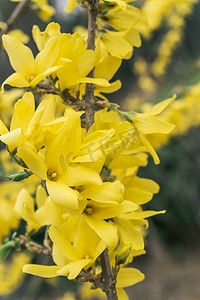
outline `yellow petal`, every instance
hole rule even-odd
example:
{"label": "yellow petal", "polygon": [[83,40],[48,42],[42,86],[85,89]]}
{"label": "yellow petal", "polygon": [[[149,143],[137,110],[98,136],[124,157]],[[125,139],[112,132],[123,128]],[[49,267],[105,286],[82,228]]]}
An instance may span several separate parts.
{"label": "yellow petal", "polygon": [[95,78],[104,78],[108,80],[108,81],[111,80],[114,75],[117,71],[121,64],[122,60],[118,58],[108,55],[107,55],[102,62],[95,66]]}
{"label": "yellow petal", "polygon": [[138,207],[138,206],[131,202],[126,200],[124,200],[121,204],[115,205],[111,207],[107,207],[105,210],[105,207],[99,207],[95,208],[95,210],[93,215],[95,218],[102,219],[108,219],[113,218],[122,214],[132,212],[132,211],[137,209]]}
{"label": "yellow petal", "polygon": [[60,251],[58,247],[54,246],[56,245],[54,243],[52,247],[52,252],[53,260],[55,263],[57,265],[61,267],[62,267],[71,261],[72,260],[70,260],[63,255],[61,251]]}
{"label": "yellow petal", "polygon": [[28,87],[29,85],[29,83],[22,74],[18,73],[14,73],[6,79],[3,83],[1,88],[4,93],[4,88],[5,84],[8,84],[12,86],[19,87]]}
{"label": "yellow petal", "polygon": [[71,164],[71,166],[69,166],[61,179],[62,180],[66,182],[69,186],[84,185],[89,185],[87,184],[96,185],[101,185],[102,183],[102,181],[98,173],[94,170],[93,169],[84,167],[77,164]]}
{"label": "yellow petal", "polygon": [[[75,237],[74,242],[74,247],[76,247],[80,252],[80,258],[91,258],[95,260],[96,260],[98,254],[100,254],[106,247],[107,246],[105,242],[101,241],[101,240],[97,234],[86,222],[84,218],[84,217],[83,213],[79,219]],[[90,237],[90,242],[88,245],[88,237]]]}
{"label": "yellow petal", "polygon": [[31,148],[29,144],[25,144],[19,147],[18,148],[18,154],[21,159],[22,157],[22,159],[30,170],[38,177],[43,180],[44,180],[47,178],[46,173],[47,172],[46,167],[44,160],[40,157],[34,148]]}
{"label": "yellow petal", "polygon": [[118,298],[118,300],[129,300],[129,298],[125,291],[123,290],[125,289],[119,288],[116,287],[117,294]]}
{"label": "yellow petal", "polygon": [[47,198],[47,194],[45,190],[45,188],[40,185],[37,188],[36,195],[36,199],[37,207],[39,208],[43,206],[44,206],[46,198]]}
{"label": "yellow petal", "polygon": [[4,143],[10,146],[16,147],[23,143],[25,137],[24,136],[22,132],[22,130],[23,129],[20,128],[16,129],[1,136],[0,135],[0,140]]}
{"label": "yellow petal", "polygon": [[154,181],[150,179],[142,178],[135,176],[130,182],[129,184],[138,188],[140,188],[144,190],[146,190],[152,193],[153,194],[154,194],[158,193],[160,188],[158,184]]}
{"label": "yellow petal", "polygon": [[56,182],[48,180],[46,182],[48,192],[53,201],[58,205],[72,209],[77,209],[79,208],[78,201],[78,192],[72,189],[66,184],[62,182]]}
{"label": "yellow petal", "polygon": [[[95,95],[98,95],[100,93],[112,93],[120,89],[122,85],[122,84],[120,80],[117,80],[115,81],[111,83],[110,82],[110,86],[99,86],[98,88],[98,85],[95,89]],[[102,95],[99,96],[102,97]]]}
{"label": "yellow petal", "polygon": [[116,204],[120,203],[123,199],[123,194],[124,188],[122,184],[118,181],[117,181],[113,183],[109,182],[104,182],[103,185],[99,186],[91,187],[87,188],[87,186],[80,194],[89,199],[91,199],[97,202],[111,204]]}
{"label": "yellow petal", "polygon": [[48,42],[46,44],[43,50],[37,55],[35,59],[34,74],[39,74],[43,73],[51,67],[56,59],[58,54],[58,42],[57,37],[52,37],[54,38],[50,38]]}
{"label": "yellow petal", "polygon": [[117,285],[116,283],[117,288],[121,288],[130,286],[135,284],[143,280],[144,280],[145,276],[138,270],[134,268],[120,268],[120,269],[117,276]]}
{"label": "yellow petal", "polygon": [[81,147],[80,151],[78,155],[83,155],[88,153],[92,155],[95,150],[99,148],[102,149],[103,145],[112,137],[115,131],[113,130],[115,129],[112,129],[108,130],[97,130],[92,133],[88,135],[87,135],[82,144]]}
{"label": "yellow petal", "polygon": [[140,131],[144,134],[148,134],[159,133],[167,134],[171,132],[175,127],[175,125],[161,120],[154,116],[149,114],[138,114],[138,116],[134,117],[134,121],[135,125],[138,129]]}
{"label": "yellow petal", "polygon": [[13,130],[17,128],[22,128],[26,133],[26,130],[34,114],[35,108],[35,103],[34,98],[32,93],[28,92],[23,95],[22,99],[18,100],[16,104],[14,106],[14,111],[13,116],[11,122],[10,130]]}
{"label": "yellow petal", "polygon": [[119,218],[115,218],[115,223],[117,227],[118,231],[118,235],[121,240],[123,243],[124,244],[132,244],[133,249],[136,250],[144,249],[144,241],[142,236],[134,227],[131,222],[131,221],[123,219],[123,220]]}
{"label": "yellow petal", "polygon": [[141,134],[140,133],[140,137],[142,142],[146,148],[146,152],[147,151],[151,154],[155,164],[159,164],[160,162],[160,160],[156,152],[148,140],[145,135]]}
{"label": "yellow petal", "polygon": [[157,115],[161,113],[176,99],[176,95],[173,95],[173,97],[163,101],[153,106],[148,112],[149,114],[153,115]]}
{"label": "yellow petal", "polygon": [[2,39],[4,48],[8,54],[10,61],[10,62],[12,66],[15,71],[24,75],[25,76],[33,72],[34,58],[32,52],[28,47],[19,42],[14,38],[8,35],[3,35]]}
{"label": "yellow petal", "polygon": [[17,200],[15,205],[15,209],[21,217],[27,221],[27,223],[33,223],[36,227],[40,224],[37,221],[37,220],[34,215],[34,203],[33,199],[29,194],[26,189],[22,189],[18,195]]}
{"label": "yellow petal", "polygon": [[138,205],[140,205],[144,204],[148,202],[152,199],[153,195],[152,193],[144,189],[137,187],[131,186],[129,186],[125,188],[124,198],[133,202]]}
{"label": "yellow petal", "polygon": [[113,169],[114,168],[120,168],[124,169],[125,168],[129,168],[139,166],[146,166],[147,164],[147,155],[144,153],[138,153],[140,154],[130,155],[119,155],[115,158],[113,159],[109,165],[109,168]]}
{"label": "yellow petal", "polygon": [[79,258],[79,253],[75,247],[73,247],[71,243],[67,239],[55,226],[51,226],[49,230],[49,235],[51,239],[56,246],[62,253],[65,256],[69,259],[72,260],[78,260]]}
{"label": "yellow petal", "polygon": [[127,56],[127,55],[132,54],[133,49],[129,42],[127,41],[122,37],[120,32],[106,31],[106,33],[103,33],[101,37],[105,47],[110,54],[115,57],[122,59]]}
{"label": "yellow petal", "polygon": [[57,266],[48,266],[32,264],[28,264],[23,266],[23,272],[26,273],[37,276],[46,278],[50,278],[59,276],[60,275],[56,272],[61,268]]}
{"label": "yellow petal", "polygon": [[59,227],[62,225],[63,221],[62,207],[57,205],[50,197],[48,197],[45,203],[46,210],[49,216],[50,221],[51,219],[51,224],[52,224]]}
{"label": "yellow petal", "polygon": [[78,260],[74,262],[72,262],[63,267],[56,272],[60,275],[67,276],[70,280],[75,278],[79,275],[80,271],[92,261],[92,259],[81,259],[83,260]]}
{"label": "yellow petal", "polygon": [[81,74],[81,77],[85,76],[93,69],[95,62],[95,52],[91,50],[86,50],[78,58],[76,62],[77,62],[78,69],[80,74]]}
{"label": "yellow petal", "polygon": [[80,83],[92,83],[99,86],[108,87],[110,86],[110,84],[106,79],[96,78],[84,77],[86,78],[81,78],[76,82],[77,84]]}
{"label": "yellow petal", "polygon": [[91,216],[84,215],[84,218],[88,225],[98,234],[101,239],[107,243],[107,245],[113,248],[117,245],[118,241],[118,238],[117,233],[114,227],[109,223],[103,220],[97,219]]}
{"label": "yellow petal", "polygon": [[143,219],[159,214],[163,214],[167,211],[164,210],[162,211],[146,211],[132,212],[128,213],[123,217],[130,219]]}
{"label": "yellow petal", "polygon": [[9,131],[6,126],[0,118],[0,135],[3,135],[9,132]]}
{"label": "yellow petal", "polygon": [[29,136],[35,134],[33,133],[37,132],[37,129],[39,125],[41,119],[44,113],[45,109],[45,107],[41,107],[39,111],[38,109],[35,113],[28,126],[26,134],[27,140]]}
{"label": "yellow petal", "polygon": [[35,86],[42,80],[48,76],[52,74],[60,68],[60,66],[54,66],[48,69],[44,72],[38,75],[30,82],[29,81],[29,85],[27,85],[33,87]]}
{"label": "yellow petal", "polygon": [[40,227],[48,225],[52,224],[51,223],[48,212],[47,213],[46,209],[45,206],[41,207],[38,209],[36,211],[34,215],[36,220],[37,220],[37,225],[38,223]]}
{"label": "yellow petal", "polygon": [[142,42],[141,39],[140,34],[134,29],[134,25],[133,27],[126,31],[123,35],[124,38],[133,46],[140,47]]}

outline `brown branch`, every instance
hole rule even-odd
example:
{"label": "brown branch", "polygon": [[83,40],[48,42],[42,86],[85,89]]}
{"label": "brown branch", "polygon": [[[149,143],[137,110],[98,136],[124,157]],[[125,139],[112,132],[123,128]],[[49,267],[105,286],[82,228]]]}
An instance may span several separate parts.
{"label": "brown branch", "polygon": [[38,254],[43,254],[49,256],[53,255],[52,254],[52,250],[50,246],[46,244],[44,246],[37,243],[31,240],[27,239],[27,237],[23,235],[20,235],[19,238],[19,245],[22,246],[26,247],[29,251],[34,252],[36,252]]}
{"label": "brown branch", "polygon": [[[91,50],[95,50],[95,46],[96,28],[98,11],[98,7],[99,3],[98,0],[92,0],[88,1],[88,34],[87,49]],[[85,101],[86,105],[85,109],[86,117],[86,131],[88,131],[94,121],[95,102],[94,95],[94,84],[88,83],[86,84],[85,95]],[[88,77],[93,78],[94,78],[94,68],[88,75]]]}
{"label": "brown branch", "polygon": [[102,269],[102,274],[103,280],[102,278],[103,283],[102,286],[102,290],[106,293],[107,297],[108,300],[118,300],[118,298],[116,290],[116,279],[113,275],[111,268],[110,263],[108,252],[108,251],[107,247],[102,253],[100,256],[100,258]]}
{"label": "brown branch", "polygon": [[[118,300],[116,289],[116,278],[113,277],[108,254],[108,250],[107,247],[100,256],[101,265],[102,269],[102,279],[101,288],[106,294],[108,300]],[[97,0],[88,0],[88,34],[87,49],[95,50],[95,45],[96,31],[98,11],[99,1]],[[87,82],[85,92],[85,102],[86,124],[86,133],[91,126],[94,122],[95,103],[94,90],[94,84],[88,83]],[[87,76],[94,79],[94,68]]]}
{"label": "brown branch", "polygon": [[0,43],[2,43],[2,38],[3,34],[7,34],[17,22],[22,15],[29,9],[29,0],[25,0],[21,2],[19,2],[19,3],[15,8],[14,10],[8,19],[6,23],[7,27],[3,30],[2,31],[0,35]]}

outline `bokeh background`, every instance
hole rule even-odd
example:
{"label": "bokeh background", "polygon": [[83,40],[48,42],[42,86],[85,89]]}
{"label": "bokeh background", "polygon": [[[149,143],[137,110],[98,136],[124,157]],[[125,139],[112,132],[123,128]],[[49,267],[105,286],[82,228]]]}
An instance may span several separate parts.
{"label": "bokeh background", "polygon": [[[200,127],[192,121],[200,111],[194,109],[194,114],[182,121],[187,129],[183,130],[180,134],[174,134],[158,151],[161,163],[156,167],[150,157],[148,167],[140,169],[139,175],[156,181],[160,186],[160,193],[154,196],[153,200],[148,205],[149,209],[161,210],[166,209],[166,215],[151,217],[149,233],[146,239],[146,246],[147,254],[134,259],[133,266],[139,268],[146,276],[146,280],[127,290],[131,300],[200,300],[200,294],[200,169]],[[129,61],[124,61],[120,69],[115,76],[122,81],[122,89],[115,93],[109,98],[113,102],[117,102],[123,110],[140,109],[147,102],[156,103],[176,93],[179,99],[183,99],[194,85],[197,85],[196,95],[196,101],[200,101],[200,88],[198,84],[200,76],[200,2],[196,1],[191,10],[184,15],[184,23],[177,35],[165,68],[155,67],[155,62],[158,57],[159,49],[162,42],[167,41],[163,46],[166,50],[171,47],[165,35],[173,28],[167,17],[161,19],[160,25],[148,34],[144,34],[142,47],[134,50],[133,56]],[[0,268],[0,299],[13,300],[21,300],[70,299],[70,296],[62,298],[66,292],[76,290],[77,284],[62,278],[54,280],[46,280],[26,275],[22,284],[11,294],[1,292],[1,287],[5,279]],[[62,32],[73,32],[74,26],[79,25],[87,26],[87,17],[83,9],[77,9],[70,15],[62,12],[66,1],[62,0],[49,1],[49,2],[56,8],[56,13],[52,20],[61,24]],[[47,25],[39,18],[35,12],[29,11],[19,21],[16,26],[30,36],[33,24],[37,24],[43,30]],[[0,53],[1,84],[12,72],[6,53],[2,49]],[[0,0],[0,21],[5,22],[17,4],[4,0]],[[28,44],[36,54],[37,51],[32,39]],[[141,6],[146,1],[136,1],[136,5]],[[32,258],[36,261],[44,261],[42,257]],[[170,41],[174,38],[172,34]],[[8,265],[8,269],[13,267]]]}

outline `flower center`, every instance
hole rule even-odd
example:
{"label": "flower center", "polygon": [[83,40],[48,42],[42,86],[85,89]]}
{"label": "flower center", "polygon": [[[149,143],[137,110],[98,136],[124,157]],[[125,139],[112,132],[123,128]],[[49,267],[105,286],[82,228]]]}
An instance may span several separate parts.
{"label": "flower center", "polygon": [[57,179],[58,175],[58,173],[54,171],[53,172],[49,170],[47,172],[47,176],[50,181],[55,181]]}
{"label": "flower center", "polygon": [[87,215],[92,215],[94,212],[93,207],[89,206],[88,206],[84,209],[84,213]]}
{"label": "flower center", "polygon": [[35,78],[35,75],[34,74],[30,74],[27,78],[27,81],[30,82]]}

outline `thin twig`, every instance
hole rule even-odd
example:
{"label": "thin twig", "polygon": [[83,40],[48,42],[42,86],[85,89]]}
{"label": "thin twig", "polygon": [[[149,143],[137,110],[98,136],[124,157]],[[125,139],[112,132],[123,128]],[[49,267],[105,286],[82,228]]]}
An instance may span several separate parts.
{"label": "thin twig", "polygon": [[31,240],[27,239],[27,237],[23,235],[20,235],[19,238],[19,245],[22,246],[26,247],[29,251],[38,253],[39,254],[43,254],[49,256],[53,255],[52,254],[52,250],[50,246],[45,245],[45,246],[38,244],[38,243]]}
{"label": "thin twig", "polygon": [[19,2],[19,3],[15,8],[14,10],[8,19],[6,23],[7,27],[3,30],[2,31],[0,35],[0,45],[2,42],[2,38],[3,34],[7,34],[17,22],[22,15],[29,9],[29,0],[25,0],[21,2]]}

